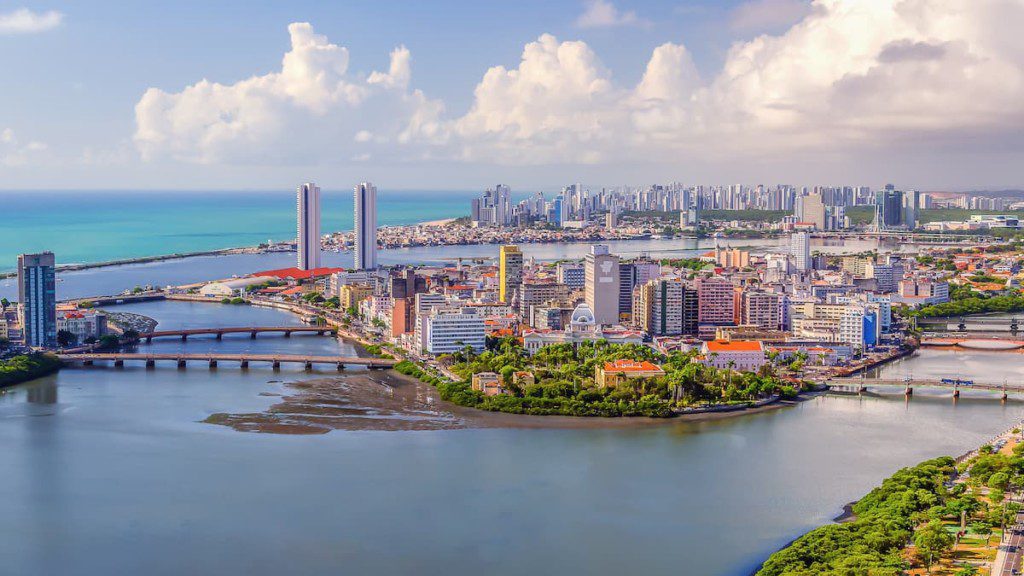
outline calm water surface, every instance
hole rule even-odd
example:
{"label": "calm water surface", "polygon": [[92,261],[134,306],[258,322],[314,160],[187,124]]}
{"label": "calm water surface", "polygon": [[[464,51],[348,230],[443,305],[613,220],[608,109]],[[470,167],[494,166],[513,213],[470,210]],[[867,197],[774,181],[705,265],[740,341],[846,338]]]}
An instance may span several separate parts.
{"label": "calm water surface", "polygon": [[[99,268],[62,273],[58,275],[57,296],[62,299],[114,294],[135,286],[166,286],[206,281],[249,274],[259,271],[295,266],[295,253],[266,253],[200,257],[149,263]],[[788,238],[762,239],[678,239],[606,241],[612,252],[628,259],[645,254],[655,258],[677,258],[692,257],[713,248],[716,244],[743,248],[758,252],[775,251],[788,251]],[[495,258],[499,248],[494,245],[467,245],[380,250],[379,260],[382,265],[417,264],[434,265],[453,264],[458,259]],[[529,244],[521,245],[525,255],[541,261],[553,261],[565,259],[582,259],[590,248],[590,243]],[[881,247],[877,241],[850,240],[842,243],[816,239],[813,250],[831,253],[858,252]],[[352,267],[351,252],[324,252],[324,266]],[[17,292],[16,278],[0,279],[0,296],[15,300]],[[902,245],[897,248],[913,250],[914,245]],[[883,243],[882,248],[891,249],[898,247]],[[64,262],[58,253],[58,263]]]}
{"label": "calm water surface", "polygon": [[[288,367],[279,373],[255,366],[246,373],[224,365],[219,369],[73,368],[0,395],[0,442],[3,446],[5,498],[0,499],[0,572],[14,574],[508,574],[677,574],[746,576],[767,554],[812,527],[827,521],[893,471],[934,455],[962,453],[1023,417],[1024,404],[963,397],[955,406],[948,397],[822,397],[785,409],[720,421],[613,430],[476,429],[416,432],[334,432],[319,436],[252,435],[200,422],[213,412],[261,410],[275,401],[259,393],[283,391],[279,381],[311,377]],[[295,323],[288,314],[266,309],[164,302],[122,307],[160,319],[161,327]],[[1024,355],[942,352],[926,353],[883,369],[919,373],[955,365],[965,377],[992,372],[1024,376]],[[314,336],[241,338],[154,343],[160,349],[300,350],[347,353],[347,345]]]}

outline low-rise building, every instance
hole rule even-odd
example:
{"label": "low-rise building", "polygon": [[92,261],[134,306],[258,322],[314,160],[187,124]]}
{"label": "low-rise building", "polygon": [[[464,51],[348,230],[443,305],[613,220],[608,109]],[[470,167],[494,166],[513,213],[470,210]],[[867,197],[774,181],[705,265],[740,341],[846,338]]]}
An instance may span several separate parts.
{"label": "low-rise building", "polygon": [[200,288],[199,293],[201,296],[212,297],[234,297],[247,292],[251,287],[265,285],[278,279],[271,276],[252,276],[254,277],[239,278],[208,283]]}
{"label": "low-rise building", "polygon": [[342,284],[338,291],[340,309],[347,310],[354,307],[357,307],[362,300],[371,296],[374,294],[374,287],[368,284]]}
{"label": "low-rise building", "polygon": [[524,330],[523,335],[523,345],[528,354],[532,355],[545,346],[560,344],[570,344],[576,347],[583,342],[604,341],[615,344],[643,344],[644,336],[642,332],[627,329],[620,327],[602,327],[597,325],[593,314],[589,307],[586,303],[581,303],[574,310],[568,327],[564,330]]}
{"label": "low-rise building", "polygon": [[503,385],[502,377],[498,374],[493,372],[482,372],[472,375],[471,385],[473,390],[481,392],[486,396],[493,396],[505,394],[506,390]]}
{"label": "low-rise building", "polygon": [[435,307],[430,313],[422,317],[423,348],[429,353],[435,355],[455,352],[468,346],[479,354],[485,350],[486,331],[483,317],[468,310],[446,310]]}
{"label": "low-rise building", "polygon": [[665,375],[665,371],[658,366],[648,361],[637,361],[621,359],[599,365],[596,369],[595,380],[599,387],[615,387],[625,380],[660,377]]}
{"label": "low-rise building", "polygon": [[108,333],[107,316],[103,312],[91,310],[71,310],[57,312],[57,332],[66,331],[74,334],[78,343],[82,343],[89,338],[94,338],[98,339]]}
{"label": "low-rise building", "polygon": [[728,341],[714,340],[703,343],[701,353],[705,363],[710,366],[721,369],[731,369],[741,371],[755,371],[765,364],[765,353],[763,344],[759,341]]}

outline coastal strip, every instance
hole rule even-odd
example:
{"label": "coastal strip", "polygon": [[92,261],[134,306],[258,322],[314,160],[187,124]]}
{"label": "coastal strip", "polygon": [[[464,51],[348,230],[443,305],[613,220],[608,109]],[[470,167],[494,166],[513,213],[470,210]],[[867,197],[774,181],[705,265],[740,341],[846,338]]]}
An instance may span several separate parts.
{"label": "coastal strip", "polygon": [[[219,256],[236,254],[259,253],[259,247],[237,247],[203,251],[188,252],[130,258],[88,263],[65,264],[56,266],[56,272],[69,272],[100,268],[138,264],[151,263],[205,256]],[[17,277],[17,271],[0,273],[0,279]]]}

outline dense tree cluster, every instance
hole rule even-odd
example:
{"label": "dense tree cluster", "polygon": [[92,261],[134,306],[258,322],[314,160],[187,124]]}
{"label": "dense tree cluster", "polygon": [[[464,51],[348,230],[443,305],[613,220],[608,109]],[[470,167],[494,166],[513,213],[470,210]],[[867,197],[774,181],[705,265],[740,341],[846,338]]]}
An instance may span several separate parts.
{"label": "dense tree cluster", "polygon": [[[531,358],[514,338],[492,339],[486,351],[477,355],[468,348],[441,359],[463,381],[451,382],[426,372],[411,362],[400,363],[396,368],[401,372],[421,379],[437,386],[443,399],[462,405],[488,410],[522,414],[592,416],[639,416],[664,417],[672,415],[673,408],[704,404],[745,403],[777,394],[795,397],[797,390],[776,377],[770,367],[758,374],[716,369],[695,361],[696,352],[678,352],[665,356],[646,346],[610,344],[606,342],[584,343],[577,347],[568,344],[543,347]],[[660,377],[629,379],[614,387],[599,387],[595,381],[596,367],[621,359],[651,362],[662,366],[666,373]],[[508,394],[488,397],[470,387],[471,376],[481,372],[493,372],[500,375]],[[527,372],[533,376],[533,383],[516,378],[516,372]]]}
{"label": "dense tree cluster", "polygon": [[0,360],[0,387],[24,382],[56,372],[61,367],[61,362],[55,355],[42,353],[34,353],[32,354],[16,356],[7,360]]}
{"label": "dense tree cluster", "polygon": [[[857,519],[848,523],[828,525],[811,531],[768,559],[757,574],[761,576],[790,576],[867,574],[884,576],[902,574],[908,567],[907,557],[900,553],[908,545],[913,544],[916,560],[927,568],[950,550],[956,540],[956,531],[962,525],[987,542],[994,530],[1012,523],[1020,508],[1018,503],[1005,501],[1005,491],[1024,484],[1024,444],[1017,444],[1011,454],[995,453],[990,446],[983,447],[979,454],[955,468],[953,459],[948,457],[937,458],[897,472],[855,504],[852,509]],[[951,482],[959,473],[959,482]]]}

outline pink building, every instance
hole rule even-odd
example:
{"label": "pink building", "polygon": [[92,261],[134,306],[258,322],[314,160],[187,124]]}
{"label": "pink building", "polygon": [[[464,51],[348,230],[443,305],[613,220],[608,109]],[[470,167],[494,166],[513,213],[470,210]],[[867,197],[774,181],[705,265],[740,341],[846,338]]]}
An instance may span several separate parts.
{"label": "pink building", "polygon": [[716,276],[706,278],[697,278],[696,285],[698,296],[698,323],[703,324],[714,324],[723,325],[734,324],[734,287],[727,279]]}

